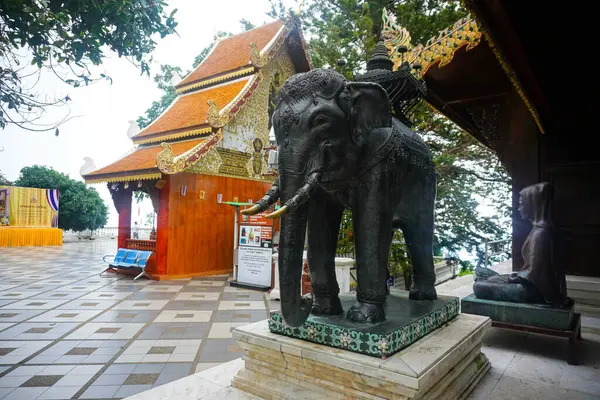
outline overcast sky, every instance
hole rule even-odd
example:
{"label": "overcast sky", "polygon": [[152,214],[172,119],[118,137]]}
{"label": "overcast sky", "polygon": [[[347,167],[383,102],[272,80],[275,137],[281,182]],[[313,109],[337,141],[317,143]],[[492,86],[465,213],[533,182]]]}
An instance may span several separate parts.
{"label": "overcast sky", "polygon": [[[101,82],[82,88],[72,88],[61,82],[50,73],[43,73],[36,89],[51,96],[63,96],[67,94],[71,97],[70,107],[72,116],[79,116],[60,127],[60,133],[57,138],[53,132],[29,132],[10,125],[0,133],[0,165],[0,171],[10,180],[16,180],[22,167],[36,164],[50,166],[61,172],[69,174],[71,178],[81,179],[79,172],[84,162],[83,157],[91,157],[98,168],[115,161],[132,149],[132,142],[127,138],[128,121],[137,119],[161,94],[150,77],[140,75],[140,71],[127,60],[118,58],[115,53],[107,55],[102,66],[96,69],[97,74],[103,72],[113,78],[113,83]],[[177,8],[178,35],[172,35],[159,41],[153,56],[152,74],[158,71],[159,64],[170,64],[179,66],[185,71],[190,69],[195,56],[210,43],[215,32],[219,30],[236,33],[242,31],[238,20],[246,19],[258,26],[271,20],[266,14],[270,8],[268,0],[167,0],[170,9]],[[105,184],[94,185],[110,208],[109,226],[117,226],[117,215]],[[65,109],[49,110],[48,118],[58,120],[64,115]],[[148,201],[141,206],[141,218],[153,209]],[[132,214],[137,215],[135,207]]]}

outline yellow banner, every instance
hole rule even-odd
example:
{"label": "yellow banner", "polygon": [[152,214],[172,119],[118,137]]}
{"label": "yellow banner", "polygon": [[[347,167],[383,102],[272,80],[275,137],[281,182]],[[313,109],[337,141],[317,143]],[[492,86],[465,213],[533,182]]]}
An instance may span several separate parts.
{"label": "yellow banner", "polygon": [[[53,189],[23,188],[25,187],[0,187],[0,214],[0,225],[7,225],[18,227],[58,227],[58,191]],[[6,216],[8,213],[8,224]]]}

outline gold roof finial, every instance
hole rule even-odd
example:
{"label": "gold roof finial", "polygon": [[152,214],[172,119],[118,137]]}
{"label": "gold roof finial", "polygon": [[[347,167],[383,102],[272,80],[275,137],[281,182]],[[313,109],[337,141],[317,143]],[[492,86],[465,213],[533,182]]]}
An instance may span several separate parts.
{"label": "gold roof finial", "polygon": [[293,16],[296,17],[301,17],[302,15],[302,11],[305,5],[306,1],[307,0],[302,0],[298,6],[298,7],[296,10],[292,11]]}

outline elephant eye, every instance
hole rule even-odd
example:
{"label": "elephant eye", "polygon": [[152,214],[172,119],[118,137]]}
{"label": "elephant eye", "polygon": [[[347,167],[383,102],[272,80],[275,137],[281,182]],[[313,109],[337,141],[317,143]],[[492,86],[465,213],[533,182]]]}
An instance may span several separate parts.
{"label": "elephant eye", "polygon": [[312,125],[314,127],[316,127],[327,123],[330,121],[329,119],[326,115],[322,114],[318,114],[313,120]]}

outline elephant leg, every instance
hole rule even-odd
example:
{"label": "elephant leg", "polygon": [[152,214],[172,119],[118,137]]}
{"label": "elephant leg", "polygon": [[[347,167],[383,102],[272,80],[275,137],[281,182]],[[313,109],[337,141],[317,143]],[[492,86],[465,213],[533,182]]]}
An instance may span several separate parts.
{"label": "elephant leg", "polygon": [[313,305],[311,313],[315,315],[337,315],[343,312],[339,296],[339,289],[335,272],[335,256],[341,219],[344,210],[343,206],[328,202],[324,193],[319,193],[314,196],[310,203],[308,222],[308,263],[310,271],[313,296]]}
{"label": "elephant leg", "polygon": [[355,230],[356,263],[357,267],[357,302],[347,311],[346,318],[351,321],[375,323],[385,321],[385,315],[383,307],[388,294],[387,280],[389,275],[388,260],[392,237],[392,215],[388,211],[389,207],[384,204],[369,203],[365,198],[365,203],[357,205],[353,212],[353,218]]}
{"label": "elephant leg", "polygon": [[409,255],[413,265],[412,284],[409,294],[409,298],[413,300],[432,300],[437,298],[435,283],[436,278],[433,260],[433,213],[414,218],[414,219],[403,227],[403,231]]}

